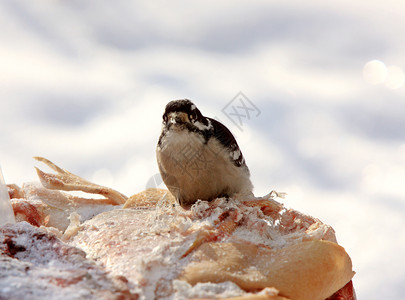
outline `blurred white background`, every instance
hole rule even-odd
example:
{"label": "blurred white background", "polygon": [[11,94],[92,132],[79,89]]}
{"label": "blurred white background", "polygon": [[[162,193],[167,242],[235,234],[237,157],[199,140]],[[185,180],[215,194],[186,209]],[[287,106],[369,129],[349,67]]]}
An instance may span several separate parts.
{"label": "blurred white background", "polygon": [[[204,115],[218,118],[231,129],[236,136],[251,171],[256,195],[261,196],[274,189],[288,193],[285,205],[317,217],[335,228],[338,239],[351,256],[356,274],[354,282],[359,299],[402,299],[405,292],[405,233],[405,85],[405,5],[400,1],[268,1],[89,1],[40,1],[0,0],[0,161],[6,182],[19,184],[36,179],[33,156],[44,156],[62,167],[90,180],[112,187],[128,195],[141,191],[158,171],[155,159],[155,147],[160,131],[161,117],[166,103],[173,99],[188,98],[194,101]],[[236,125],[225,108],[237,108],[239,91],[243,93],[258,110],[242,119],[242,126]]]}

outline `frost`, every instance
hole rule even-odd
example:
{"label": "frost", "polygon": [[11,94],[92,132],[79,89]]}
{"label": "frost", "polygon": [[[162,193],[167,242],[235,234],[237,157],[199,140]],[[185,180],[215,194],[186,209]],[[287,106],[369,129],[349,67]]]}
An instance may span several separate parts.
{"label": "frost", "polygon": [[173,280],[173,287],[175,292],[174,297],[176,299],[180,299],[203,298],[227,298],[240,296],[247,294],[235,284],[229,281],[221,283],[198,283],[194,286],[192,286],[188,283],[184,281],[178,280]]}

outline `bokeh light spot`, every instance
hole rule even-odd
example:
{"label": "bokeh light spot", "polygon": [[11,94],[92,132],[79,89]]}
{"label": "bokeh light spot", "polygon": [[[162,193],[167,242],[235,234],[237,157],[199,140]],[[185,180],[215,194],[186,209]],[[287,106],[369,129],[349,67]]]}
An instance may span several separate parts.
{"label": "bokeh light spot", "polygon": [[374,60],[367,62],[363,68],[363,77],[366,82],[370,84],[379,84],[383,83],[386,79],[388,75],[388,71],[386,65],[381,61],[377,60]]}
{"label": "bokeh light spot", "polygon": [[388,70],[388,75],[386,79],[385,84],[388,88],[393,89],[398,89],[402,87],[405,83],[405,74],[401,68],[396,66],[390,66],[386,69]]}

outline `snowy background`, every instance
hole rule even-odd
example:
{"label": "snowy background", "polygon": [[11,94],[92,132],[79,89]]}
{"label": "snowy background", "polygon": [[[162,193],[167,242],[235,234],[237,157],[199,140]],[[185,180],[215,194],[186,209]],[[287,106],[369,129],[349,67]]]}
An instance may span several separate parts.
{"label": "snowy background", "polygon": [[[405,5],[400,1],[260,1],[98,1],[0,1],[0,163],[7,183],[20,183],[37,180],[33,165],[47,169],[33,160],[34,155],[44,156],[62,167],[93,181],[112,187],[128,195],[141,191],[158,171],[155,159],[155,147],[160,131],[161,116],[168,101],[185,97],[193,100],[204,114],[219,119],[234,132],[250,168],[256,195],[261,196],[275,189],[289,194],[284,204],[317,217],[335,228],[339,241],[351,255],[356,273],[354,281],[359,299],[402,299],[405,292],[405,53]],[[230,113],[234,107],[239,112],[242,102],[252,108],[240,120]],[[246,98],[237,96],[240,91]]]}

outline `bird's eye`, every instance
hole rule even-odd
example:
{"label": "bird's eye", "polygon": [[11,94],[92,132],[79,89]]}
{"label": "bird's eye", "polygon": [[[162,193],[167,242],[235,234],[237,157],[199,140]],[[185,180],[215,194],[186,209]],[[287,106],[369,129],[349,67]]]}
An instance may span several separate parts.
{"label": "bird's eye", "polygon": [[166,114],[164,114],[163,117],[164,122],[167,122],[168,118]]}

